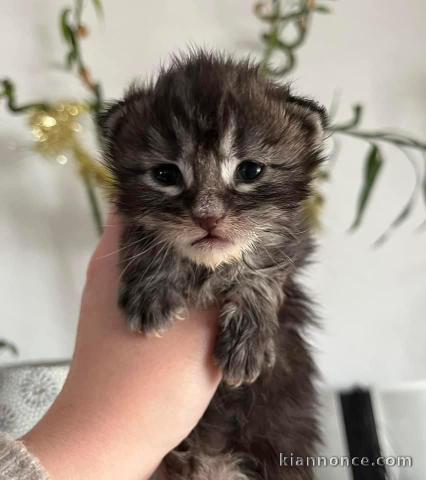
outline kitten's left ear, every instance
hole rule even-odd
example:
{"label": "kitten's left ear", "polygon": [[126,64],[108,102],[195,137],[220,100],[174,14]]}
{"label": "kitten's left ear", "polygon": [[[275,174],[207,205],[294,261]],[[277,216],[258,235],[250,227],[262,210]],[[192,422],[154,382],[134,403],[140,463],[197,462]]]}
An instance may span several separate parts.
{"label": "kitten's left ear", "polygon": [[313,100],[308,98],[295,96],[289,93],[286,99],[287,108],[289,108],[303,120],[304,124],[312,133],[314,141],[318,146],[322,145],[325,138],[325,131],[328,126],[328,116],[325,107]]}
{"label": "kitten's left ear", "polygon": [[101,135],[104,140],[109,140],[120,126],[122,120],[126,114],[126,106],[125,101],[121,100],[119,101],[107,103],[104,109],[98,114],[96,119],[99,130]]}

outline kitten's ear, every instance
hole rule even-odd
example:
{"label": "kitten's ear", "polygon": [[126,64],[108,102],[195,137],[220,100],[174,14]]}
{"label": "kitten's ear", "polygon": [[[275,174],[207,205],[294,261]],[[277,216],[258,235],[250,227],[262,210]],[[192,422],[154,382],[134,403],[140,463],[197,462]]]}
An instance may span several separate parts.
{"label": "kitten's ear", "polygon": [[306,127],[311,131],[314,140],[317,145],[321,146],[325,138],[325,131],[328,126],[328,116],[325,107],[313,100],[308,98],[295,96],[289,93],[287,94],[286,100],[287,108],[289,108],[298,116],[302,119]]}
{"label": "kitten's ear", "polygon": [[125,101],[121,100],[120,101],[112,102],[106,104],[104,109],[97,115],[97,123],[101,136],[106,140],[110,139],[121,123],[122,120],[126,114],[126,106]]}

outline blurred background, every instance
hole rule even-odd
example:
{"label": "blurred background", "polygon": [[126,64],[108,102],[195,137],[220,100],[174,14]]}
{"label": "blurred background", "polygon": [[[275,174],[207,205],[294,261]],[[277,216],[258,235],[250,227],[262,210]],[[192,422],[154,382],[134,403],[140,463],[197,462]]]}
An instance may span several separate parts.
{"label": "blurred background", "polygon": [[[297,60],[291,71],[277,78],[292,82],[295,92],[313,97],[332,110],[332,125],[343,127],[353,120],[353,132],[368,132],[366,138],[330,130],[332,159],[318,188],[323,196],[315,207],[321,223],[316,260],[302,277],[318,303],[321,328],[310,333],[325,392],[337,392],[357,385],[371,389],[383,450],[416,457],[413,469],[392,469],[393,478],[424,479],[426,467],[422,452],[426,451],[426,228],[426,186],[424,182],[426,127],[426,2],[419,0],[288,2],[165,0],[102,0],[102,12],[97,13],[96,2],[89,2],[82,14],[84,29],[79,35],[83,58],[94,80],[82,77],[78,64],[71,59],[72,72],[64,68],[64,59],[71,43],[59,20],[62,11],[74,4],[55,0],[0,1],[0,79],[12,80],[18,104],[80,102],[97,97],[89,89],[99,81],[105,99],[119,98],[132,80],[151,77],[170,54],[194,45],[222,50],[240,56],[250,54],[262,62],[284,26],[289,44],[303,32],[303,44],[290,53]],[[30,111],[18,114],[9,111],[5,87],[0,105],[0,338],[13,343],[19,349],[17,358],[4,351],[0,363],[63,360],[71,357],[86,266],[98,236],[85,185],[71,154],[55,155],[50,159],[34,151],[34,120]],[[328,450],[341,455],[345,450],[341,419],[325,421]],[[96,140],[93,127],[83,113],[80,124],[82,142],[93,157],[96,151]],[[274,50],[268,59],[278,71],[291,58],[285,48]],[[411,141],[402,148],[376,132],[399,132]],[[360,198],[367,193],[368,202],[357,230],[349,231],[360,208]],[[402,212],[402,221],[378,247],[373,245]],[[302,12],[296,23],[280,24],[277,19],[287,13]],[[348,473],[331,469],[323,478],[345,479]],[[380,148],[380,162],[371,156],[371,141]],[[326,395],[328,408],[336,412],[341,407]],[[95,191],[104,212],[101,195]],[[357,124],[356,112],[363,113]],[[72,26],[72,11],[68,20]]]}

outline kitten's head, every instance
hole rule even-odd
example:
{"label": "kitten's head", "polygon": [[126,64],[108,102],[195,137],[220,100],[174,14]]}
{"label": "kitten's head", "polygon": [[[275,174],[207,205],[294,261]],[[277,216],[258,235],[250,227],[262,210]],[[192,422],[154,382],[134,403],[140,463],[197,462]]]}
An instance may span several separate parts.
{"label": "kitten's head", "polygon": [[104,152],[106,161],[116,180],[116,204],[126,220],[141,225],[180,254],[198,263],[212,267],[239,258],[246,252],[271,242],[274,235],[282,240],[286,233],[297,235],[303,203],[309,193],[309,186],[314,172],[320,161],[325,113],[315,102],[292,96],[288,88],[266,79],[255,65],[205,53],[197,53],[181,59],[174,59],[171,67],[162,71],[155,82],[147,86],[131,89],[124,99],[113,105],[101,116],[101,126],[105,142]]}

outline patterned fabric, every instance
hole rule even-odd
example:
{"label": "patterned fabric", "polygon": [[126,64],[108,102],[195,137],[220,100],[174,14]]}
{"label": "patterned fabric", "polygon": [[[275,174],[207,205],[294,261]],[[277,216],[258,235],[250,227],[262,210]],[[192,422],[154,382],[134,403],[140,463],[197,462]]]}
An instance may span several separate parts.
{"label": "patterned fabric", "polygon": [[20,437],[33,427],[44,414],[60,391],[64,383],[68,370],[68,361],[49,364],[35,364],[7,366],[0,368],[0,431],[5,432],[15,438]]}
{"label": "patterned fabric", "polygon": [[15,440],[10,436],[0,432],[0,480],[48,480],[48,475],[35,457],[28,451],[23,443]]}

